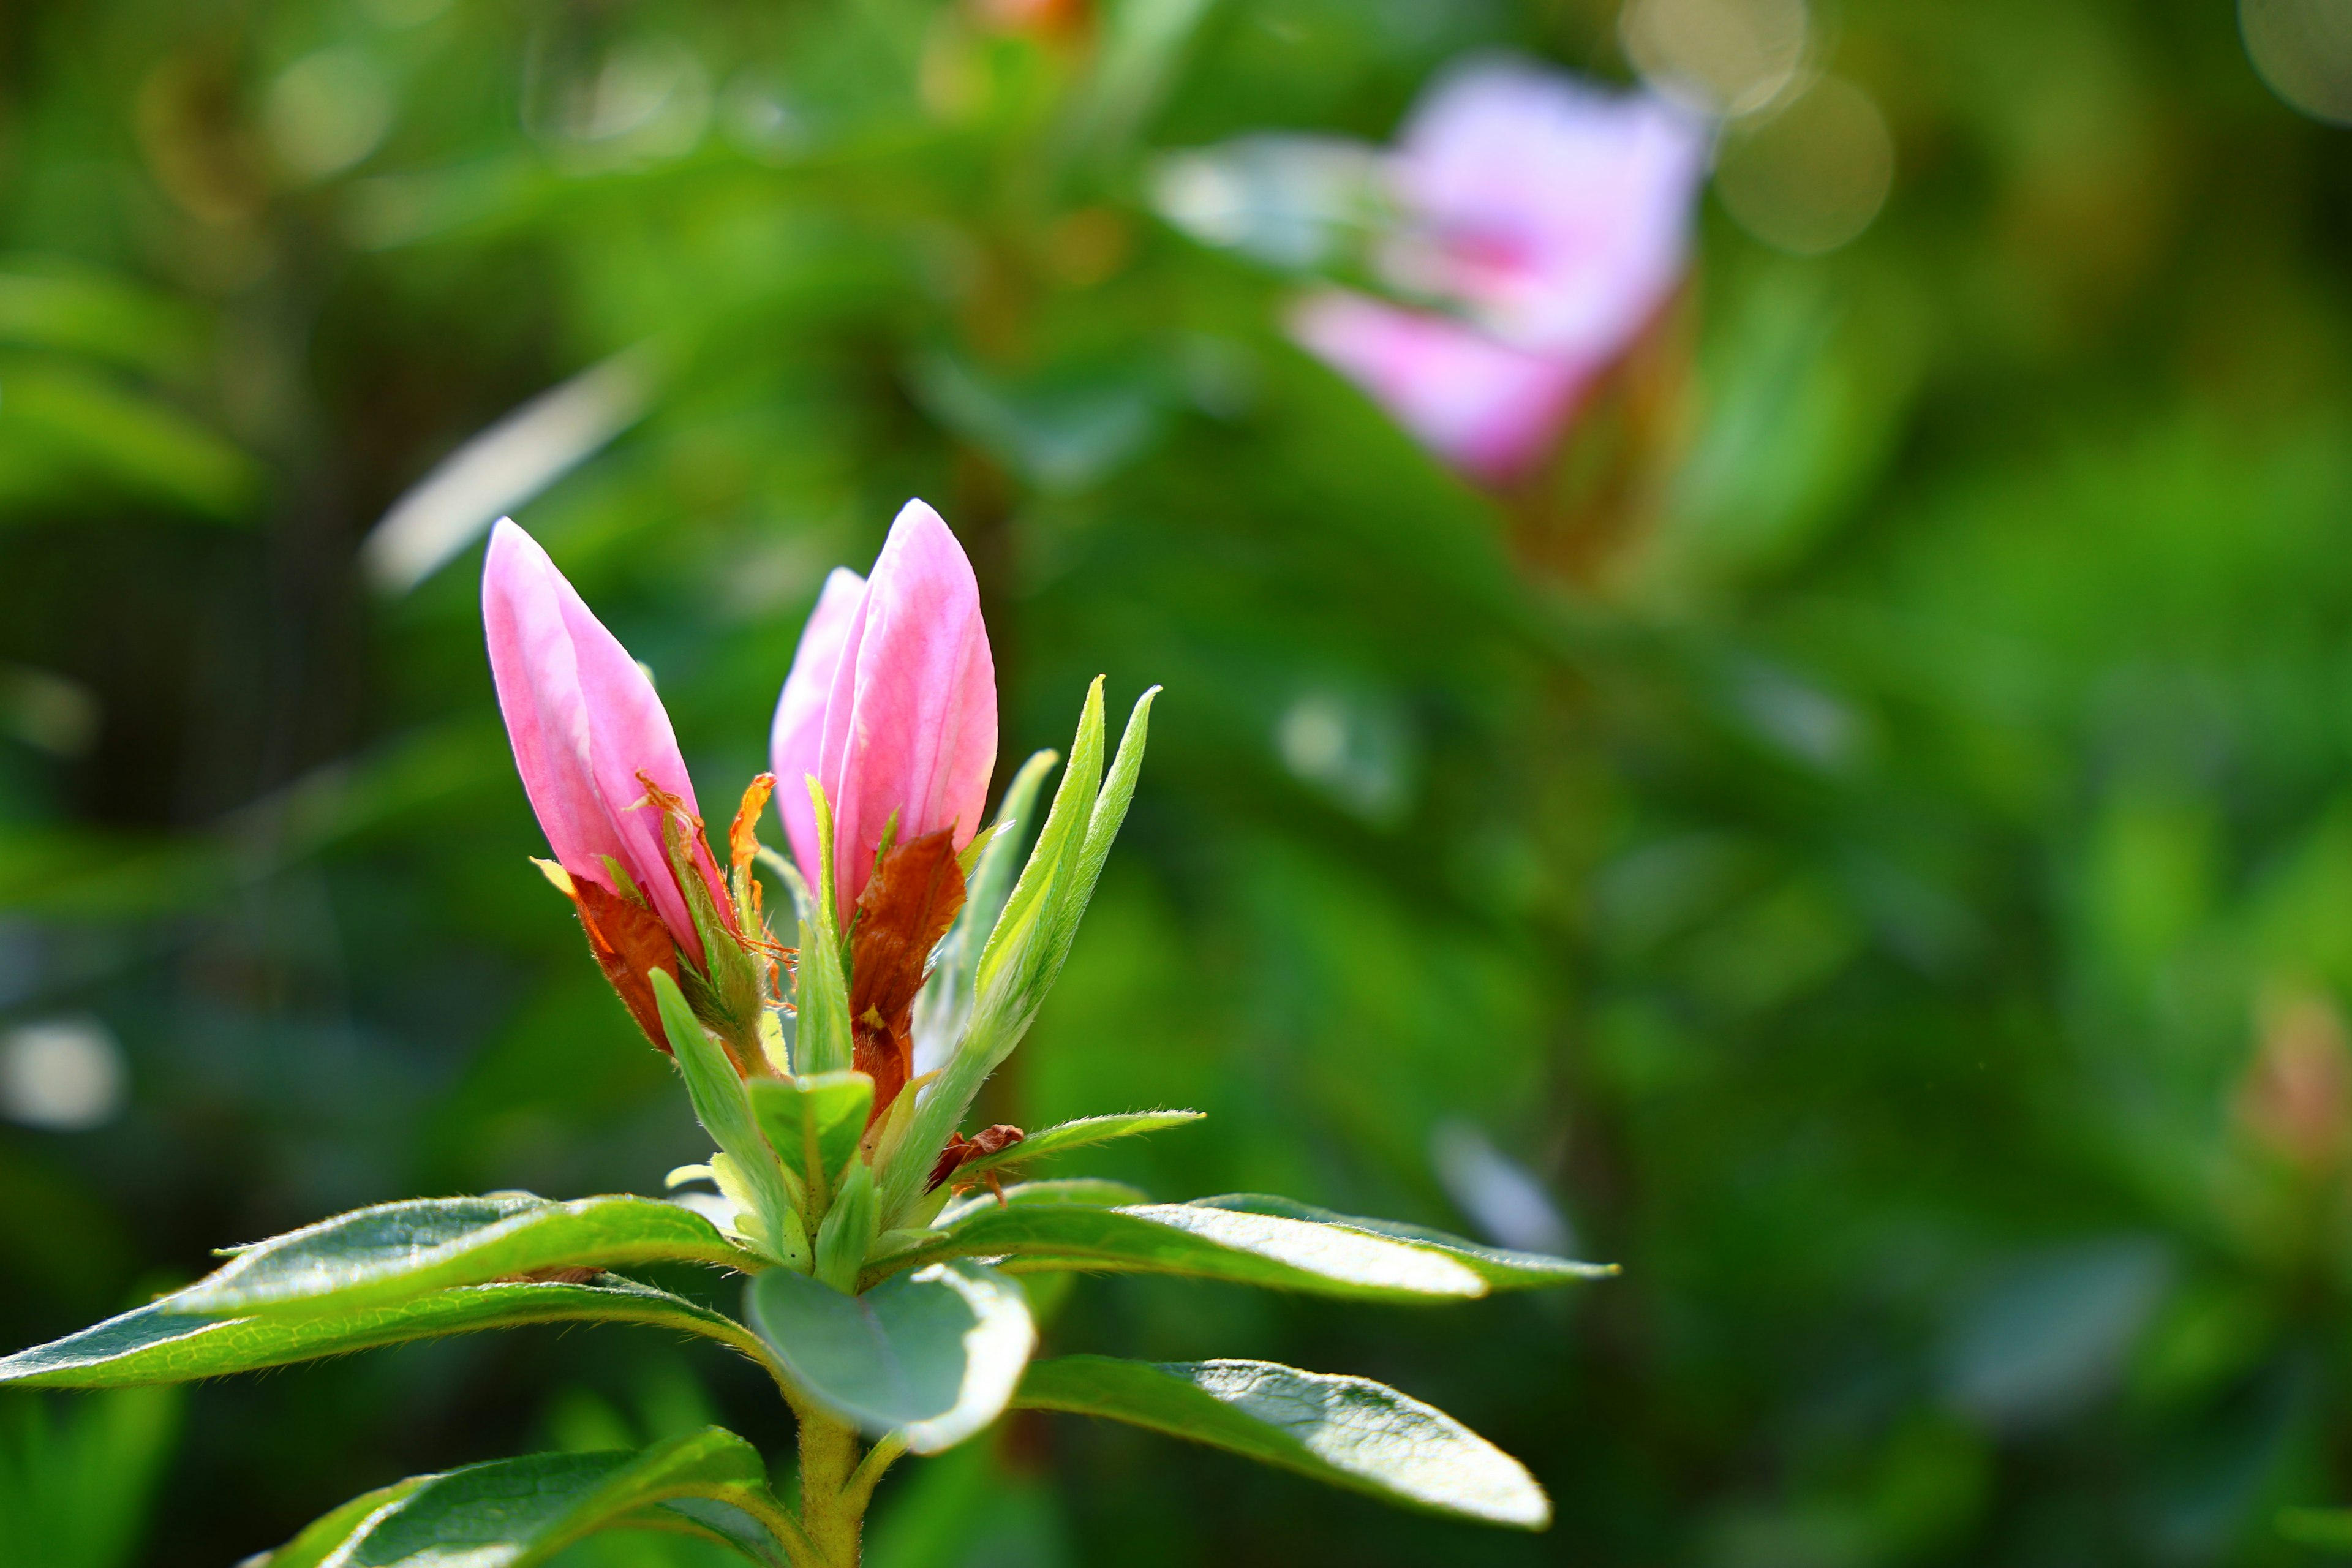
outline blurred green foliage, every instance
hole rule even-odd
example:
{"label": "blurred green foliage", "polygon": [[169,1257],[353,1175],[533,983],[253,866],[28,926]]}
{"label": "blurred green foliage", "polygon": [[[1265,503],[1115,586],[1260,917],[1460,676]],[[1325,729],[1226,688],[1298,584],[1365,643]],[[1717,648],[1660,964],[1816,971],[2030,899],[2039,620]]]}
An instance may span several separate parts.
{"label": "blurred green foliage", "polygon": [[[1820,59],[1875,99],[1897,148],[1892,197],[1858,240],[1811,260],[1767,250],[1709,199],[1691,286],[1525,492],[1471,490],[1277,334],[1286,282],[1160,225],[1148,201],[1154,156],[1269,127],[1381,138],[1442,62],[1493,46],[1622,77],[1612,8],[1596,0],[1118,0],[1022,8],[916,1],[35,0],[0,13],[0,991],[11,1026],[68,1016],[128,1058],[128,1107],[99,1128],[0,1127],[0,1337],[13,1347],[70,1331],[221,1245],[412,1192],[644,1190],[703,1150],[666,1062],[637,1039],[526,856],[540,846],[494,719],[468,552],[394,592],[367,531],[453,451],[553,386],[575,394],[513,504],[660,683],[711,810],[761,763],[767,713],[824,569],[866,563],[904,498],[937,503],[972,551],[996,641],[1008,760],[1062,739],[1087,678],[1167,685],[1141,794],[1060,991],[981,1110],[993,1121],[1190,1104],[1211,1120],[1086,1162],[1162,1194],[1277,1189],[1342,1210],[1469,1225],[1433,1152],[1466,1125],[1542,1184],[1587,1255],[1627,1267],[1570,1303],[1500,1300],[1439,1320],[1116,1279],[1080,1284],[1047,1331],[1053,1348],[1181,1359],[1214,1352],[1369,1373],[1446,1407],[1528,1461],[1559,1503],[1554,1535],[1522,1541],[1414,1519],[1138,1435],[1034,1416],[886,1488],[873,1555],[890,1568],[1170,1563],[1860,1564],[2290,1562],[2275,1509],[2352,1499],[2344,1310],[2352,1261],[2352,392],[2348,143],[2268,96],[2221,5],[1853,0],[1815,22]],[[396,1475],[520,1449],[646,1440],[719,1415],[782,1453],[785,1436],[746,1369],[614,1335],[546,1333],[413,1348],[195,1392],[148,1561],[226,1563]],[[130,1498],[164,1417],[147,1410],[114,1475],[87,1476],[118,1406],[50,1405],[8,1440]],[[687,1563],[685,1548],[608,1541],[581,1563]]]}

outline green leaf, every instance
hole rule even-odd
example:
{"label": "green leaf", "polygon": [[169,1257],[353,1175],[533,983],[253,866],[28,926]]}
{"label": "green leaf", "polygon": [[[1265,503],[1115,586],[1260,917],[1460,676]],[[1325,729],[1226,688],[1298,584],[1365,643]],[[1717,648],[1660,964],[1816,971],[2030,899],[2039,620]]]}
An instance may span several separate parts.
{"label": "green leaf", "polygon": [[947,1206],[937,1222],[938,1228],[946,1229],[987,1208],[1046,1204],[1073,1205],[1110,1207],[1150,1204],[1149,1194],[1129,1184],[1099,1178],[1075,1177],[1018,1183],[1003,1186],[1000,1192],[977,1191]]}
{"label": "green leaf", "polygon": [[1105,724],[1102,700],[1103,679],[1098,676],[1088,689],[1068,763],[1032,852],[979,958],[976,986],[984,998],[1010,967],[1022,969],[1034,944],[1030,935],[1051,901],[1051,895],[1083,846],[1085,818],[1090,816],[1099,784]]}
{"label": "green leaf", "polygon": [[206,1314],[175,1310],[172,1298],[131,1310],[49,1343],[0,1359],[0,1384],[36,1387],[92,1388],[179,1382],[256,1370],[426,1338],[543,1322],[599,1321],[638,1323],[708,1336],[764,1362],[765,1347],[737,1321],[664,1291],[610,1274],[588,1284],[519,1281],[453,1288],[385,1306],[355,1309],[328,1317],[283,1318]]}
{"label": "green leaf", "polygon": [[696,1261],[754,1272],[763,1261],[729,1243],[709,1220],[678,1205],[629,1195],[599,1196],[558,1203],[519,1193],[478,1197],[408,1200],[361,1209],[242,1249],[224,1268],[167,1300],[170,1311],[195,1314],[318,1316],[391,1304],[448,1287],[479,1284],[551,1268],[617,1266],[656,1261]]}
{"label": "green leaf", "polygon": [[945,1062],[968,1024],[974,1001],[976,970],[981,946],[993,931],[1007,898],[1013,875],[1043,778],[1059,760],[1058,753],[1046,749],[1031,755],[1007,788],[985,847],[967,880],[967,901],[938,952],[934,967],[918,997],[913,1016],[913,1036],[918,1064]]}
{"label": "green leaf", "polygon": [[794,1381],[818,1405],[875,1435],[901,1431],[910,1452],[933,1454],[961,1441],[996,1419],[1017,1384],[1035,1339],[1025,1299],[1017,1285],[974,1263],[950,1263],[896,1276],[861,1296],[848,1296],[807,1276],[777,1269],[752,1280],[749,1292],[750,1319]]}
{"label": "green leaf", "polygon": [[362,1525],[372,1521],[373,1517],[439,1477],[427,1475],[409,1478],[354,1497],[313,1522],[285,1545],[240,1564],[238,1568],[320,1568]]}
{"label": "green leaf", "polygon": [[[906,1144],[914,1151],[937,1150],[961,1121],[987,1076],[1018,1044],[1060,966],[1101,862],[1088,858],[1096,829],[1102,825],[1103,682],[1099,676],[1089,687],[1067,768],[1032,853],[980,957],[972,1020],[937,1083],[924,1095]],[[884,1188],[884,1229],[904,1225],[925,1190],[929,1171],[922,1160],[895,1162]],[[1140,735],[1132,719],[1118,755],[1129,792],[1140,757]],[[1152,693],[1147,693],[1137,710],[1147,713]],[[1113,816],[1124,815],[1125,796],[1120,795]]]}
{"label": "green leaf", "polygon": [[1188,1110],[1143,1111],[1077,1119],[1041,1130],[996,1154],[974,1159],[959,1167],[955,1177],[958,1182],[998,1167],[1051,1156],[1074,1149],[1201,1121],[1205,1113]]}
{"label": "green leaf", "polygon": [[756,1078],[746,1084],[751,1108],[769,1142],[784,1163],[810,1188],[814,1211],[828,1205],[830,1191],[857,1148],[870,1111],[875,1084],[866,1074],[852,1070],[779,1079]]}
{"label": "green leaf", "polygon": [[772,1258],[790,1266],[803,1266],[808,1258],[807,1244],[785,1171],[757,1121],[743,1081],[727,1054],[697,1018],[674,977],[656,969],[648,976],[672,1053],[685,1080],[696,1115],[749,1185],[754,1213],[736,1215],[736,1228]]}
{"label": "green leaf", "polygon": [[1043,985],[1050,985],[1068,951],[1132,799],[1148,742],[1150,710],[1162,688],[1154,685],[1142,693],[1131,710],[1108,776],[1092,806],[1070,886],[1058,889],[1051,965],[1041,976]]}
{"label": "green leaf", "polygon": [[795,872],[787,881],[795,900],[799,926],[799,956],[795,983],[797,1016],[793,1067],[799,1073],[814,1075],[850,1070],[853,1059],[845,973],[841,948],[835,879],[831,870],[835,853],[833,816],[822,788],[812,776],[804,784],[814,809],[822,868],[815,889]]}
{"label": "green leaf", "polygon": [[816,1243],[815,1271],[817,1279],[843,1291],[854,1290],[860,1268],[877,1236],[875,1184],[872,1167],[863,1160],[852,1163],[835,1205],[823,1220]]}
{"label": "green leaf", "polygon": [[1160,1364],[1076,1355],[1032,1364],[1013,1404],[1017,1407],[1062,1411],[1118,1420],[1202,1443],[1413,1508],[1522,1529],[1541,1530],[1550,1523],[1550,1507],[1543,1490],[1518,1462],[1446,1414],[1369,1379],[1308,1373],[1269,1363],[1234,1360]]}
{"label": "green leaf", "polygon": [[1395,1300],[1475,1298],[1487,1293],[1487,1282],[1475,1271],[1441,1251],[1341,1226],[1183,1205],[1145,1205],[1111,1208],[1069,1204],[983,1205],[927,1244],[879,1262],[869,1271],[917,1266],[948,1257],[1004,1258],[1008,1273],[1066,1269],[1172,1274],[1350,1298]]}
{"label": "green leaf", "polygon": [[666,1530],[722,1542],[771,1568],[782,1568],[787,1560],[780,1531],[793,1531],[768,1489],[764,1464],[749,1443],[724,1429],[710,1427],[635,1452],[549,1454],[491,1462],[405,1481],[346,1503],[262,1561],[265,1568],[531,1568],[578,1540],[613,1527]]}
{"label": "green leaf", "polygon": [[1402,1240],[1444,1253],[1466,1265],[1496,1289],[1535,1288],[1617,1276],[1618,1265],[1587,1263],[1544,1255],[1487,1247],[1432,1228],[1400,1222],[1343,1215],[1276,1194],[1236,1194],[1190,1200],[1187,1206],[1279,1216]]}

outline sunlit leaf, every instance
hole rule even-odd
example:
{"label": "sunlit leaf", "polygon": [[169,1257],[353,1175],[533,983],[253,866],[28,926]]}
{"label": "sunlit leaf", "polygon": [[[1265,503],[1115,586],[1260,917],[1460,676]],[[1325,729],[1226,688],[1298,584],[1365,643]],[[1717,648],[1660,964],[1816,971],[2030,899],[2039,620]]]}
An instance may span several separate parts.
{"label": "sunlit leaf", "polygon": [[1235,1360],[1158,1364],[1093,1356],[1075,1356],[1032,1363],[1013,1401],[1016,1407],[1062,1411],[1115,1419],[1204,1444],[1413,1508],[1537,1531],[1550,1523],[1550,1506],[1542,1490],[1518,1462],[1449,1415],[1380,1384],[1360,1378],[1304,1372],[1273,1363]]}
{"label": "sunlit leaf", "polygon": [[662,1530],[719,1541],[768,1568],[783,1568],[786,1560],[778,1528],[790,1528],[768,1488],[764,1463],[748,1442],[712,1426],[638,1452],[548,1454],[490,1462],[398,1483],[344,1504],[261,1562],[266,1568],[531,1568],[578,1540],[614,1527]]}
{"label": "sunlit leaf", "polygon": [[807,1276],[779,1268],[761,1276],[749,1288],[750,1318],[798,1386],[823,1406],[874,1435],[901,1431],[911,1452],[929,1454],[954,1446],[994,1420],[1015,1388],[1034,1342],[1034,1329],[1019,1286],[978,1265],[960,1261],[898,1274],[861,1295],[849,1296]]}
{"label": "sunlit leaf", "polygon": [[216,1272],[168,1300],[175,1313],[315,1316],[389,1304],[448,1287],[483,1283],[546,1269],[686,1260],[755,1270],[761,1263],[725,1240],[709,1220],[677,1205],[624,1194],[554,1203],[524,1193],[479,1197],[408,1200],[359,1210],[246,1247]]}
{"label": "sunlit leaf", "polygon": [[350,1308],[323,1317],[239,1316],[177,1311],[171,1298],[139,1308],[58,1340],[0,1359],[0,1384],[88,1388],[169,1383],[223,1375],[432,1337],[546,1322],[637,1323],[705,1336],[759,1358],[764,1353],[756,1337],[732,1320],[658,1289],[609,1274],[590,1282],[509,1281],[442,1289],[388,1305]]}
{"label": "sunlit leaf", "polygon": [[1001,1258],[1010,1272],[1065,1269],[1181,1275],[1326,1295],[1397,1300],[1475,1298],[1488,1292],[1483,1275],[1439,1249],[1383,1237],[1360,1229],[1275,1216],[1178,1205],[1147,1205],[1111,1208],[1070,1204],[979,1205],[929,1243],[881,1262],[877,1268],[914,1268],[944,1257]]}

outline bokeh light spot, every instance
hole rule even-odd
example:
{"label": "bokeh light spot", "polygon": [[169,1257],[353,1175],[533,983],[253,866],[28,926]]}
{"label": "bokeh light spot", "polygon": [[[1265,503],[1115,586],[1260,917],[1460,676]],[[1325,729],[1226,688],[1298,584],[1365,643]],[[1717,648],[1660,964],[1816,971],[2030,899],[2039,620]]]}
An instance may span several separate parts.
{"label": "bokeh light spot", "polygon": [[265,121],[272,151],[289,171],[306,181],[325,178],[359,163],[379,146],[393,122],[394,100],[389,84],[369,58],[358,49],[336,47],[310,54],[281,73],[270,86],[265,108]]}
{"label": "bokeh light spot", "polygon": [[2287,104],[2312,117],[2337,124],[2352,124],[2352,0],[2239,0],[2239,20],[2248,56],[2265,83]]}
{"label": "bokeh light spot", "polygon": [[1726,208],[1753,236],[1776,248],[1800,255],[1817,255],[1835,249],[1858,237],[1874,218],[1885,201],[1894,174],[1895,148],[1885,121],[1867,93],[1840,78],[1824,77],[1782,110],[1748,129],[1727,135],[1718,155],[1716,184]]}
{"label": "bokeh light spot", "polygon": [[0,1037],[0,1113],[24,1125],[58,1131],[88,1130],[110,1121],[121,1109],[127,1091],[127,1076],[120,1046],[108,1027],[96,1018],[84,1016],[59,1017],[20,1025]]}
{"label": "bokeh light spot", "polygon": [[1804,0],[1632,0],[1619,18],[1621,40],[1629,58],[1654,89],[1701,112],[1737,117],[1759,111],[1790,92],[1804,63],[1810,25]]}

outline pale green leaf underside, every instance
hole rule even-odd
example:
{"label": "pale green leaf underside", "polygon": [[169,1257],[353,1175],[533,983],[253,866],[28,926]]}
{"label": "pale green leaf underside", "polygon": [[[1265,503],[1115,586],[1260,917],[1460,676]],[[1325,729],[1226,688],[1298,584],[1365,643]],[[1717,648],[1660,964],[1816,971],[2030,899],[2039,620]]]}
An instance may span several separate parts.
{"label": "pale green leaf underside", "polygon": [[1487,1280],[1461,1260],[1429,1247],[1390,1239],[1363,1230],[1270,1215],[1181,1205],[1139,1205],[1110,1208],[1082,1205],[1040,1204],[980,1207],[925,1244],[882,1261],[880,1269],[914,1266],[948,1257],[999,1258],[1009,1273],[1064,1269],[1182,1275],[1332,1296],[1395,1300],[1476,1298],[1488,1292]]}
{"label": "pale green leaf underside", "polygon": [[593,1283],[510,1282],[447,1289],[401,1302],[319,1317],[216,1316],[177,1311],[169,1298],[97,1324],[58,1341],[0,1359],[0,1385],[93,1388],[187,1381],[274,1367],[305,1360],[468,1331],[560,1321],[638,1323],[715,1338],[760,1360],[765,1350],[740,1323],[664,1291],[608,1274]]}
{"label": "pale green leaf underside", "polygon": [[168,1299],[172,1311],[212,1315],[320,1315],[385,1305],[446,1288],[483,1283],[549,1268],[623,1266],[656,1261],[690,1261],[755,1270],[761,1262],[726,1241],[709,1221],[679,1205],[615,1194],[554,1204],[525,1193],[475,1197],[404,1201],[355,1211],[246,1248],[209,1277]]}
{"label": "pale green leaf underside", "polygon": [[1414,1508],[1522,1529],[1541,1530],[1550,1521],[1549,1501],[1520,1463],[1446,1414],[1375,1382],[1349,1376],[1313,1373],[1267,1363],[1233,1360],[1161,1364],[1076,1355],[1032,1363],[1013,1403],[1017,1407],[1062,1411],[1114,1419],[1198,1442]]}
{"label": "pale green leaf underside", "polygon": [[1276,1194],[1236,1194],[1189,1200],[1185,1206],[1280,1216],[1321,1225],[1339,1226],[1435,1249],[1466,1265],[1496,1289],[1535,1288],[1616,1276],[1620,1270],[1615,1264],[1595,1264],[1485,1246],[1436,1229],[1395,1221],[1344,1215]]}
{"label": "pale green leaf underside", "polygon": [[714,1426],[635,1453],[549,1454],[491,1462],[399,1483],[341,1506],[262,1561],[269,1568],[527,1568],[544,1562],[565,1546],[604,1529],[639,1527],[694,1534],[731,1545],[756,1562],[781,1568],[785,1556],[761,1520],[780,1518],[759,1454],[740,1437]]}
{"label": "pale green leaf underside", "polygon": [[997,1167],[1055,1155],[1075,1149],[1204,1120],[1204,1112],[1178,1110],[1131,1112],[1079,1119],[1042,1129],[996,1154],[971,1161],[959,1168],[955,1178],[960,1183]]}
{"label": "pale green leaf underside", "polygon": [[807,1276],[776,1269],[753,1279],[748,1292],[751,1320],[798,1388],[834,1414],[875,1435],[901,1431],[910,1452],[935,1453],[961,1441],[996,1419],[1016,1385],[1034,1342],[1034,1329],[1020,1288],[974,1263],[952,1263],[896,1276],[860,1296],[849,1296]]}

